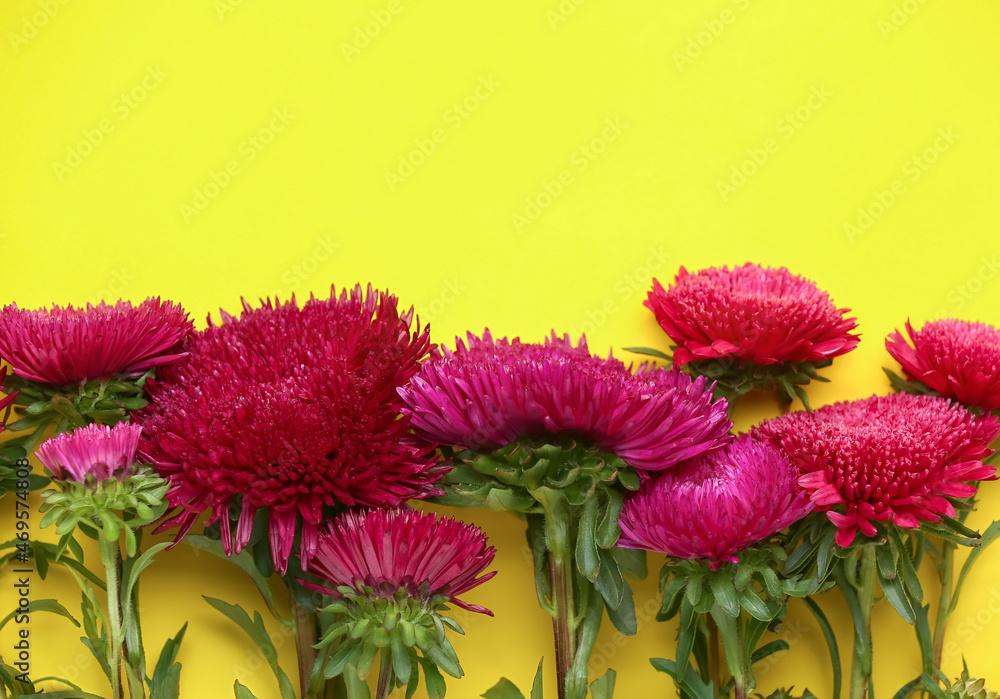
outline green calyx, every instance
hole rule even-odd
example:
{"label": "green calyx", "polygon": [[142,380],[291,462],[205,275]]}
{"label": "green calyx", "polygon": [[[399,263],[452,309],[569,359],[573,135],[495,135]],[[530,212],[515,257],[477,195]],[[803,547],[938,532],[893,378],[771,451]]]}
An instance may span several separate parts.
{"label": "green calyx", "polygon": [[762,694],[754,695],[760,699],[818,699],[807,687],[802,694],[793,694],[794,687],[788,689],[782,688],[777,689],[765,698]]}
{"label": "green calyx", "polygon": [[437,668],[457,679],[464,674],[454,649],[446,636],[447,628],[462,635],[462,629],[456,621],[443,615],[449,598],[443,595],[429,595],[426,582],[414,595],[405,586],[391,591],[358,584],[356,588],[341,586],[336,589],[343,596],[319,611],[332,616],[333,621],[316,647],[321,649],[336,643],[336,648],[325,665],[324,676],[329,678],[341,675],[350,664],[362,679],[370,673],[377,655],[382,654],[384,662],[390,662],[396,682],[404,685],[416,680],[422,665],[428,682],[440,679]]}
{"label": "green calyx", "polygon": [[97,481],[89,474],[85,482],[54,480],[60,489],[43,491],[40,511],[45,514],[39,526],[43,528],[55,523],[57,535],[66,535],[78,527],[90,533],[95,533],[107,541],[117,541],[120,533],[125,532],[128,556],[136,555],[135,529],[150,524],[163,515],[167,508],[166,495],[169,482],[157,475],[149,465],[138,465],[126,477]]}
{"label": "green calyx", "polygon": [[57,386],[30,381],[15,375],[9,375],[4,382],[4,390],[9,393],[19,391],[14,403],[19,419],[7,426],[11,431],[30,431],[23,439],[26,452],[32,451],[49,425],[54,426],[57,433],[94,423],[113,425],[128,419],[130,412],[142,409],[148,404],[144,397],[144,384],[154,373],[150,371],[138,377],[119,377],[103,380],[90,380],[77,385]]}
{"label": "green calyx", "polygon": [[726,563],[714,571],[706,561],[694,559],[669,559],[661,571],[660,582],[663,604],[657,620],[668,620],[677,614],[683,605],[688,605],[695,614],[709,613],[716,604],[725,614],[735,618],[744,610],[754,618],[769,622],[782,615],[785,596],[803,597],[810,592],[808,582],[795,577],[779,577],[776,571],[780,571],[786,559],[786,552],[776,544],[765,543],[740,552],[737,563]]}
{"label": "green calyx", "polygon": [[595,496],[604,500],[610,490],[638,490],[639,478],[636,472],[617,456],[568,437],[558,443],[536,443],[529,438],[521,438],[490,453],[483,453],[467,450],[455,453],[452,469],[443,482],[451,497],[449,503],[485,505],[495,510],[505,510],[526,514],[544,513],[542,502],[534,493],[543,489],[561,491],[570,506],[580,506]]}
{"label": "green calyx", "polygon": [[731,400],[754,390],[775,392],[780,402],[788,404],[798,397],[806,408],[810,409],[808,397],[803,387],[811,381],[829,382],[829,380],[819,375],[818,370],[833,364],[831,359],[808,362],[787,362],[761,365],[743,362],[735,359],[713,359],[695,360],[684,365],[683,369],[695,376],[703,376],[716,383],[715,395]]}
{"label": "green calyx", "polygon": [[985,687],[985,678],[971,678],[966,668],[958,680],[950,687],[945,692],[943,696],[947,699],[998,699],[998,693]]}

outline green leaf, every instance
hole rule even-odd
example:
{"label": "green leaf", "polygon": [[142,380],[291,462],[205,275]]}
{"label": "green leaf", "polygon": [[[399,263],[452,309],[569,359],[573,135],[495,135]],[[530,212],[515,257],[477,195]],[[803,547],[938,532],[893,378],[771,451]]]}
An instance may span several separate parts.
{"label": "green leaf", "polygon": [[125,608],[132,596],[134,588],[142,571],[152,563],[156,554],[171,545],[171,542],[162,542],[152,546],[133,562],[129,561],[130,565],[123,566],[122,591],[122,598],[123,608]]}
{"label": "green leaf", "polygon": [[277,652],[264,625],[263,620],[258,612],[254,611],[254,617],[252,621],[244,610],[238,605],[233,605],[217,599],[203,596],[206,601],[245,631],[256,644],[270,665],[278,681],[282,699],[295,699],[295,693],[286,673],[282,670],[278,662]]}
{"label": "green leaf", "polygon": [[697,632],[698,615],[694,612],[694,607],[686,600],[681,604],[675,661],[675,669],[679,677],[684,677],[690,666],[690,657]]}
{"label": "green leaf", "polygon": [[[899,567],[898,569],[905,589],[912,601],[923,602],[923,593],[914,561],[910,557],[909,549],[903,541],[897,527],[889,527],[889,540],[898,561]],[[923,536],[918,531],[915,536]]]}
{"label": "green leaf", "polygon": [[590,687],[591,693],[593,699],[613,699],[616,677],[616,672],[612,669],[608,669],[606,673],[591,683]]}
{"label": "green leaf", "polygon": [[233,556],[227,556],[220,541],[204,536],[190,534],[184,537],[183,541],[197,549],[206,551],[233,563],[242,569],[250,576],[261,595],[268,609],[275,618],[287,628],[292,623],[280,616],[276,610],[272,591],[267,580],[255,564],[252,556],[245,550]]}
{"label": "green leaf", "polygon": [[727,663],[730,673],[736,680],[738,684],[747,682],[749,678],[742,676],[744,668],[742,660],[745,651],[739,638],[738,625],[743,621],[737,616],[731,615],[717,603],[711,608],[711,614],[717,625]]}
{"label": "green leaf", "polygon": [[237,680],[234,684],[234,692],[236,699],[257,699],[255,695],[244,685]]}
{"label": "green leaf", "polygon": [[592,497],[583,505],[578,526],[576,548],[576,561],[579,572],[591,582],[596,582],[601,566],[601,559],[598,552],[597,535],[599,504],[596,497]]}
{"label": "green leaf", "polygon": [[446,692],[446,685],[443,677],[434,663],[428,659],[417,657],[418,661],[423,670],[425,685],[429,699],[443,699]]}
{"label": "green leaf", "polygon": [[760,599],[754,591],[750,589],[745,589],[738,592],[739,601],[739,605],[755,618],[762,621],[769,622],[773,619],[775,615],[780,609],[772,609]]}
{"label": "green leaf", "polygon": [[637,354],[654,357],[665,361],[669,363],[673,362],[672,357],[662,352],[662,351],[651,348],[643,347],[627,347],[623,350]]}
{"label": "green leaf", "polygon": [[692,667],[687,667],[682,677],[678,679],[675,661],[659,658],[651,658],[650,662],[655,669],[671,676],[682,691],[682,696],[688,699],[715,699],[715,693],[711,683],[706,684]]}
{"label": "green leaf", "polygon": [[543,699],[543,665],[544,657],[539,661],[533,681],[530,695],[530,699]]}
{"label": "green leaf", "polygon": [[611,550],[619,566],[620,570],[623,574],[640,580],[645,579],[648,573],[647,564],[647,551],[640,549],[631,549],[615,547]]}
{"label": "green leaf", "polygon": [[983,551],[992,543],[1000,537],[1000,521],[994,521],[986,530],[982,536],[982,542],[980,546],[970,551],[966,560],[955,583],[951,601],[948,611],[949,613],[953,612],[957,605],[962,586],[976,561]]}
{"label": "green leaf", "polygon": [[401,631],[397,631],[390,634],[390,645],[382,649],[382,653],[390,653],[393,672],[400,683],[408,683],[410,678],[411,668],[409,650],[402,641]]}
{"label": "green leaf", "polygon": [[370,691],[368,685],[360,676],[358,669],[353,664],[348,664],[344,669],[343,675],[347,692],[347,696],[353,699],[370,699]]}
{"label": "green leaf", "polygon": [[598,576],[595,582],[595,587],[611,608],[618,608],[624,596],[627,585],[622,576],[616,560],[610,549],[599,549],[600,565]]}
{"label": "green leaf", "polygon": [[918,676],[918,677],[904,685],[893,697],[893,699],[905,699],[922,683],[922,677]]}
{"label": "green leaf", "polygon": [[712,574],[708,576],[709,585],[716,603],[719,605],[720,609],[733,618],[738,617],[740,613],[740,605],[735,588],[732,581],[729,577],[729,573],[727,569]]}
{"label": "green leaf", "polygon": [[424,655],[429,659],[436,664],[439,669],[456,678],[461,678],[464,673],[460,665],[456,654],[451,644],[446,638],[441,643],[433,645],[428,649],[424,651]]}
{"label": "green leaf", "polygon": [[[524,696],[512,682],[505,678],[501,678],[496,684],[481,695],[480,696],[486,699],[524,699]],[[533,693],[531,699],[535,699]]]}
{"label": "green leaf", "polygon": [[870,638],[865,627],[864,615],[860,607],[859,601],[853,585],[851,585],[843,571],[841,566],[835,566],[834,573],[838,585],[850,611],[854,626],[855,640],[855,648],[862,648],[861,667],[863,674],[870,674],[872,665],[872,646]]}
{"label": "green leaf", "polygon": [[618,520],[623,502],[623,495],[619,490],[607,489],[608,501],[605,506],[597,531],[596,537],[598,545],[604,548],[609,548],[617,542],[621,532]]}
{"label": "green leaf", "polygon": [[834,632],[825,614],[816,602],[809,597],[805,597],[803,600],[818,622],[827,644],[830,655],[834,681],[833,692],[831,699],[840,699],[842,680],[842,674],[839,650]]}
{"label": "green leaf", "polygon": [[175,637],[167,640],[162,649],[152,675],[148,680],[149,684],[155,687],[165,680],[174,663],[188,625],[186,621]]}
{"label": "green leaf", "polygon": [[786,641],[779,639],[766,644],[758,649],[754,650],[751,656],[751,664],[755,664],[775,653],[788,650],[790,646]]}
{"label": "green leaf", "polygon": [[878,576],[885,596],[900,615],[908,624],[914,624],[916,619],[915,613],[911,602],[899,578],[895,577],[889,578],[883,577],[881,570],[878,570]]}
{"label": "green leaf", "polygon": [[635,635],[637,631],[637,624],[632,589],[626,584],[621,602],[617,607],[613,608],[604,601],[604,603],[609,619],[618,631],[626,635]]}
{"label": "green leaf", "polygon": [[[28,601],[28,612],[43,611],[53,613],[68,619],[77,627],[81,626],[80,622],[76,620],[68,610],[55,599],[41,599]],[[19,609],[15,609],[0,621],[0,630],[21,611]]]}

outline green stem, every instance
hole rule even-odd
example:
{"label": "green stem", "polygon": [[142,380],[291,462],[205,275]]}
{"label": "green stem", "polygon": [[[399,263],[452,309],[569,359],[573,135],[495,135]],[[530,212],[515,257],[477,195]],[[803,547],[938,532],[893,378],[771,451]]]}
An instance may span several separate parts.
{"label": "green stem", "polygon": [[376,699],[386,699],[393,686],[393,674],[391,656],[387,649],[383,649],[381,653],[381,665],[376,694]]}
{"label": "green stem", "polygon": [[110,652],[109,659],[110,678],[112,691],[112,699],[125,699],[121,680],[122,670],[122,647],[124,640],[122,621],[121,598],[119,567],[120,561],[120,549],[117,541],[108,542],[104,537],[103,533],[99,535],[100,553],[105,572],[107,586],[108,616]]}
{"label": "green stem", "polygon": [[314,613],[301,606],[296,599],[294,592],[289,588],[290,599],[296,637],[296,644],[300,690],[300,694],[303,699],[314,699],[318,696],[315,691],[311,691],[312,683],[312,674],[316,658],[316,649],[312,647],[318,642],[316,618]]}
{"label": "green stem", "polygon": [[714,689],[716,696],[720,696],[723,687],[720,657],[720,644],[719,629],[717,624],[711,615],[705,615],[706,622],[708,633],[708,680],[714,684]]}
{"label": "green stem", "polygon": [[942,541],[942,563],[940,571],[941,589],[938,611],[935,623],[935,629],[933,647],[934,669],[940,671],[942,662],[945,637],[952,597],[954,580],[954,560],[957,544],[949,541]]}
{"label": "green stem", "polygon": [[748,699],[755,686],[755,682],[750,682],[752,677],[748,650],[746,647],[743,613],[736,620],[737,642],[737,648],[740,658],[740,670],[738,674],[735,678],[735,699]]}
{"label": "green stem", "polygon": [[[874,545],[865,545],[860,559],[859,586],[857,599],[868,644],[871,645],[871,617],[874,604],[876,577],[876,558]],[[859,647],[861,642],[860,636],[856,633],[851,675],[850,699],[867,699],[871,689],[871,669],[863,666],[862,658],[865,654],[866,649]]]}
{"label": "green stem", "polygon": [[549,573],[555,613],[553,619],[558,695],[558,699],[583,699],[586,695],[586,681],[584,681],[582,694],[576,682],[569,682],[577,648],[577,626],[579,622],[576,606],[574,584],[574,563],[573,554],[575,538],[571,513],[562,492],[545,488],[532,493],[545,509],[545,543],[548,550]]}

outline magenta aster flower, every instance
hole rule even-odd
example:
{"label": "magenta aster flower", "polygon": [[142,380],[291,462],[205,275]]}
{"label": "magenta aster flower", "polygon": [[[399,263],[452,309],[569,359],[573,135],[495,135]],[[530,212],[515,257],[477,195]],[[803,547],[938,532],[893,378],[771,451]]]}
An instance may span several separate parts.
{"label": "magenta aster flower", "polygon": [[[409,436],[409,420],[400,414],[402,403],[396,391],[417,369],[417,361],[431,349],[427,330],[411,329],[412,311],[399,315],[395,296],[358,287],[327,299],[311,298],[300,310],[294,300],[255,309],[244,303],[244,312],[239,319],[224,313],[222,324],[193,335],[184,345],[189,357],[164,372],[164,379],[151,385],[151,406],[140,418],[147,431],[140,450],[171,483],[168,500],[178,511],[160,527],[179,525],[178,540],[192,528],[202,511],[211,510],[210,522],[220,521],[225,549],[240,552],[249,540],[256,511],[267,508],[274,566],[284,574],[297,531],[302,533],[299,552],[304,567],[316,549],[324,508],[338,505],[394,507],[408,500],[442,492],[433,484],[443,475],[428,447]],[[235,537],[230,530],[229,507],[238,500],[240,512]]]}
{"label": "magenta aster flower", "polygon": [[497,571],[482,574],[494,559],[495,549],[487,545],[487,538],[481,530],[463,522],[413,510],[369,510],[343,512],[321,532],[318,549],[308,570],[329,584],[330,588],[303,581],[306,587],[337,597],[336,586],[348,586],[356,590],[362,586],[370,587],[387,597],[404,587],[409,596],[429,598],[441,595],[463,609],[493,615],[484,607],[464,602],[456,597],[493,578]]}
{"label": "magenta aster flower", "polygon": [[12,366],[14,373],[28,380],[61,386],[96,379],[108,379],[115,376],[141,375],[149,369],[173,362],[184,355],[174,348],[192,330],[192,324],[181,307],[157,298],[150,298],[134,308],[129,301],[119,301],[113,306],[103,303],[82,308],[53,306],[51,310],[24,311],[13,304],[0,310],[0,356]]}
{"label": "magenta aster flower", "polygon": [[494,341],[488,329],[481,339],[469,333],[467,346],[459,339],[455,350],[435,354],[408,386],[400,390],[415,431],[429,441],[478,450],[495,449],[524,436],[564,433],[588,439],[638,469],[663,470],[681,461],[715,451],[726,444],[731,424],[726,415],[726,401],[713,399],[704,379],[694,380],[680,372],[652,369],[633,374],[620,361],[591,356],[584,338],[574,347],[567,336],[558,339],[554,334],[541,345],[503,339]]}
{"label": "magenta aster flower", "polygon": [[990,325],[953,319],[928,322],[918,331],[914,331],[910,323],[906,323],[907,332],[912,342],[912,347],[898,330],[888,336],[885,348],[900,364],[909,379],[919,381],[943,396],[990,411],[1000,408],[1000,330]]}
{"label": "magenta aster flower", "polygon": [[[14,391],[0,399],[0,411],[3,411],[9,407],[17,397],[18,393]],[[7,367],[0,367],[0,389],[2,387],[7,374]],[[0,419],[0,432],[2,432],[5,426],[7,414],[3,414],[3,419]]]}
{"label": "magenta aster flower", "polygon": [[749,263],[731,270],[727,267],[705,269],[691,274],[682,266],[673,284],[666,291],[656,279],[644,305],[652,311],[663,330],[677,345],[673,357],[677,366],[704,359],[729,358],[757,365],[822,361],[851,351],[858,344],[858,336],[849,332],[856,327],[855,319],[843,317],[849,309],[838,309],[826,293],[817,288],[814,282],[792,274],[785,268],[769,268]]}
{"label": "magenta aster flower", "polygon": [[777,533],[800,519],[813,509],[808,494],[797,485],[798,471],[784,453],[768,444],[751,440],[744,436],[733,442],[724,450],[681,464],[644,485],[638,492],[628,498],[618,519],[623,533],[616,546],[649,550],[679,558],[707,559],[711,569],[716,570],[726,562],[738,563],[737,553]]}
{"label": "magenta aster flower", "polygon": [[134,462],[142,427],[128,423],[119,423],[113,427],[93,424],[68,432],[61,433],[42,443],[36,450],[37,457],[56,479],[84,482],[89,474],[98,482],[127,474]]}
{"label": "magenta aster flower", "polygon": [[762,423],[751,434],[784,449],[803,474],[799,481],[819,508],[827,511],[828,518],[839,528],[837,543],[844,548],[852,543],[858,529],[868,537],[877,534],[873,522],[891,522],[903,528],[918,528],[921,521],[938,522],[942,516],[955,517],[955,510],[948,498],[965,498],[975,494],[977,486],[969,482],[996,478],[995,469],[981,462],[993,452],[988,446],[1000,431],[997,417],[977,418],[959,405],[939,397],[896,394],[823,406],[812,413],[796,412]]}

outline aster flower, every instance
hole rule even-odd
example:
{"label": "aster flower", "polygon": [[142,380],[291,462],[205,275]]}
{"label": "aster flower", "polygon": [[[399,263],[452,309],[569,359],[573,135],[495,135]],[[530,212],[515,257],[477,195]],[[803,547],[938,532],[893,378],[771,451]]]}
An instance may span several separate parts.
{"label": "aster flower", "polygon": [[103,302],[96,306],[89,304],[84,308],[54,306],[49,310],[24,310],[12,304],[0,310],[0,356],[11,365],[16,375],[31,381],[60,386],[79,383],[94,379],[105,380],[119,376],[138,376],[150,369],[175,361],[183,355],[173,349],[191,331],[192,325],[181,307],[153,297],[134,307],[127,301],[119,301],[113,306]]}
{"label": "aster flower", "polygon": [[[451,496],[462,502],[479,503],[525,515],[536,568],[539,603],[554,618],[559,698],[579,699],[587,694],[586,662],[602,618],[583,606],[587,595],[575,593],[586,585],[613,610],[632,603],[621,571],[645,570],[644,564],[624,560],[621,549],[611,549],[620,534],[617,522],[624,491],[639,488],[640,473],[664,471],[683,461],[719,450],[730,440],[726,401],[714,399],[705,378],[693,379],[676,370],[642,369],[635,374],[616,359],[591,356],[584,339],[574,346],[567,335],[561,339],[554,334],[542,344],[523,343],[519,340],[494,339],[487,329],[481,339],[471,333],[453,349],[437,353],[400,392],[417,435],[444,446],[446,454],[456,450],[446,482]],[[625,633],[633,633],[626,610],[612,617]]]}
{"label": "aster flower", "polygon": [[[316,550],[324,508],[343,506],[395,507],[408,500],[442,492],[433,483],[442,476],[427,445],[416,444],[408,434],[410,421],[399,414],[403,404],[396,391],[417,369],[417,361],[431,349],[427,330],[412,329],[412,311],[399,315],[395,296],[358,287],[324,299],[312,298],[301,308],[293,301],[253,308],[244,302],[244,312],[239,318],[223,313],[221,323],[193,336],[183,346],[189,357],[164,373],[163,380],[151,386],[151,407],[139,419],[147,430],[140,450],[171,483],[169,499],[176,512],[160,527],[179,526],[178,540],[189,531],[204,510],[211,511],[210,522],[219,521],[226,553],[239,552],[249,543],[255,514],[266,507],[272,559],[278,571],[284,573],[298,532],[301,537],[298,552],[304,567]],[[234,503],[240,509],[234,533],[228,513]]]}
{"label": "aster flower", "polygon": [[[12,391],[0,399],[0,412],[4,411],[13,403],[17,396],[17,391]],[[2,387],[7,373],[7,367],[0,367],[0,387]],[[2,432],[5,426],[7,413],[4,413],[3,419],[0,419],[0,432]]]}
{"label": "aster flower", "polygon": [[[797,485],[798,471],[785,454],[767,443],[755,442],[745,435],[732,442],[726,449],[679,465],[647,483],[626,501],[619,518],[622,534],[618,546],[661,552],[669,556],[661,575],[662,613],[658,618],[668,619],[681,612],[676,661],[671,671],[679,687],[686,672],[700,617],[709,613],[726,647],[725,657],[736,686],[736,697],[749,697],[756,684],[750,660],[755,647],[746,645],[745,638],[760,638],[747,631],[753,623],[743,612],[768,624],[785,613],[784,595],[806,595],[809,584],[778,575],[786,558],[783,548],[769,539],[810,512],[812,507],[807,494]],[[710,648],[720,640],[714,633],[704,640]],[[721,686],[721,676],[705,678]]]}
{"label": "aster flower", "polygon": [[928,322],[917,332],[907,320],[906,327],[912,346],[898,330],[886,338],[886,349],[901,365],[908,379],[919,382],[942,396],[988,411],[1000,409],[1000,330],[984,323],[950,319]]}
{"label": "aster flower", "polygon": [[996,478],[995,469],[981,462],[993,452],[988,447],[1000,431],[997,417],[976,418],[959,405],[938,397],[896,394],[824,406],[812,413],[796,412],[760,424],[751,434],[784,449],[803,473],[799,481],[815,503],[839,529],[835,540],[842,548],[851,545],[858,530],[870,537],[876,534],[875,522],[891,522],[903,528],[918,528],[921,522],[938,522],[943,517],[955,517],[955,508],[947,498],[966,498],[976,493],[976,486],[969,482]]}
{"label": "aster flower", "polygon": [[481,575],[494,559],[495,549],[487,545],[486,536],[477,528],[456,520],[414,510],[367,510],[344,512],[320,533],[318,550],[308,570],[331,587],[304,582],[311,589],[337,597],[336,587],[347,586],[359,591],[366,587],[373,589],[374,594],[387,597],[403,588],[409,596],[426,600],[439,596],[464,609],[492,615],[485,607],[466,603],[456,597],[495,577],[496,571]]}
{"label": "aster flower", "polygon": [[639,469],[657,471],[721,448],[728,440],[729,422],[724,401],[714,401],[704,379],[693,380],[680,372],[651,369],[634,374],[612,357],[604,359],[591,355],[583,338],[574,346],[567,335],[559,339],[554,333],[542,344],[523,343],[519,340],[494,340],[487,329],[481,339],[470,333],[467,346],[458,339],[456,349],[437,354],[401,392],[416,432],[431,442],[484,451],[494,449],[523,437],[565,434],[583,438]]}
{"label": "aster flower", "polygon": [[308,570],[322,580],[322,585],[303,581],[304,585],[338,599],[322,610],[335,619],[319,644],[320,648],[340,638],[337,650],[327,663],[324,674],[329,678],[343,673],[349,662],[363,679],[369,672],[377,653],[381,653],[381,669],[376,697],[382,699],[397,685],[412,685],[422,664],[429,690],[433,680],[428,675],[428,665],[436,666],[455,677],[463,675],[454,650],[444,633],[447,627],[462,633],[457,623],[444,615],[448,603],[493,616],[486,608],[459,600],[457,596],[491,579],[496,572],[481,574],[491,564],[495,552],[479,529],[462,522],[412,510],[371,510],[343,513],[321,532],[318,550]]}
{"label": "aster flower", "polygon": [[794,387],[819,377],[815,370],[831,363],[833,358],[853,350],[858,342],[858,336],[849,332],[856,327],[855,319],[845,317],[846,309],[839,309],[815,283],[781,268],[764,267],[749,263],[739,267],[713,267],[691,274],[682,266],[673,284],[666,291],[656,279],[644,305],[652,311],[661,327],[674,342],[673,360],[677,365],[718,380],[735,396],[752,389],[782,389],[789,401],[796,395],[805,400],[803,391]]}
{"label": "aster flower", "polygon": [[617,546],[655,551],[679,558],[706,559],[710,568],[717,571],[725,562],[737,563],[739,553],[748,547],[779,532],[806,515],[813,507],[808,495],[797,485],[798,471],[784,453],[768,444],[754,441],[745,436],[733,442],[724,450],[685,463],[660,475],[627,500],[619,517],[622,534]]}
{"label": "aster flower", "polygon": [[126,475],[135,462],[135,456],[142,427],[132,424],[120,423],[114,427],[94,424],[69,432],[62,433],[48,440],[38,447],[35,453],[56,479],[84,482],[88,475],[99,481]]}

